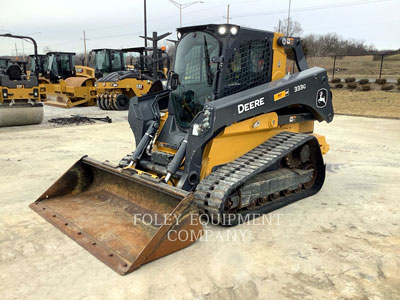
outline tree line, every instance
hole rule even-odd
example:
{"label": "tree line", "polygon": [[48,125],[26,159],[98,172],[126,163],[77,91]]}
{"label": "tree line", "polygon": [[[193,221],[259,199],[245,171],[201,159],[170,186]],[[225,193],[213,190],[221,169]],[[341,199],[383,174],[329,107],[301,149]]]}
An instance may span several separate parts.
{"label": "tree line", "polygon": [[[342,37],[336,33],[316,34],[310,34],[304,35],[302,27],[298,21],[284,19],[279,21],[279,25],[274,28],[275,31],[284,33],[285,35],[301,37],[303,46],[306,56],[318,56],[341,55],[361,55],[381,52],[372,44],[367,44],[364,40],[352,39],[347,39]],[[289,28],[287,27],[289,22]]]}

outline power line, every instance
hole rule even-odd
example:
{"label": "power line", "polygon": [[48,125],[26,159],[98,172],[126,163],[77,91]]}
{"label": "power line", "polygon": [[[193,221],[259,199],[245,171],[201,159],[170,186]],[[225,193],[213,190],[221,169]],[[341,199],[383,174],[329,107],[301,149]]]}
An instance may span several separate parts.
{"label": "power line", "polygon": [[[355,6],[369,4],[382,2],[393,1],[391,0],[375,0],[367,1],[363,0],[365,1],[357,1],[340,4],[332,4],[316,6],[312,6],[294,9],[291,9],[291,12],[300,12],[317,10],[335,8],[351,6]],[[261,12],[256,13],[246,14],[235,16],[235,18],[249,17],[254,16],[261,16],[279,14],[286,14],[288,10],[279,10],[275,11]]]}

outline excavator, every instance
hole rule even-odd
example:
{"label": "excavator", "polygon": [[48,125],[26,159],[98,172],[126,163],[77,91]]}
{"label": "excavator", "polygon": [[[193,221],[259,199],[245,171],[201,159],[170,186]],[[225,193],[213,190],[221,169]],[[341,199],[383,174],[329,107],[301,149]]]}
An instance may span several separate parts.
{"label": "excavator", "polygon": [[[142,37],[153,42],[153,47],[135,47],[118,50],[113,50],[109,53],[104,50],[96,53],[96,65],[103,66],[110,60],[110,72],[97,80],[96,84],[97,96],[97,103],[100,109],[105,110],[127,110],[129,107],[129,99],[135,96],[141,96],[162,90],[163,86],[160,80],[165,79],[170,60],[165,47],[158,48],[157,42],[171,34],[168,33],[158,36],[157,32],[153,32],[153,37]],[[131,59],[130,65],[125,64],[128,54]],[[99,53],[104,53],[105,57],[103,60]],[[134,54],[137,61],[133,62]],[[148,52],[151,52],[151,56],[147,56]]]}
{"label": "excavator", "polygon": [[[0,127],[37,124],[41,123],[43,119],[43,103],[40,101],[39,86],[37,74],[32,74],[28,77],[26,73],[26,65],[21,62],[12,62],[11,60],[2,58],[0,61],[0,92]],[[4,37],[22,39],[31,42],[34,46],[35,55],[37,55],[37,45],[35,40],[31,37],[8,34],[1,34],[0,37]]]}
{"label": "excavator", "polygon": [[[315,194],[322,188],[325,178],[325,164],[322,156],[330,149],[325,137],[314,132],[314,122],[332,122],[334,115],[327,71],[319,67],[308,67],[300,39],[273,32],[248,28],[230,24],[210,24],[179,28],[174,70],[169,72],[166,89],[153,94],[130,98],[128,120],[136,142],[136,148],[115,165],[84,156],[63,175],[30,206],[35,211],[118,273],[126,274],[137,269],[142,265],[191,245],[202,236],[204,219],[225,226],[235,226],[264,214]],[[299,72],[286,75],[286,49],[292,49]]]}

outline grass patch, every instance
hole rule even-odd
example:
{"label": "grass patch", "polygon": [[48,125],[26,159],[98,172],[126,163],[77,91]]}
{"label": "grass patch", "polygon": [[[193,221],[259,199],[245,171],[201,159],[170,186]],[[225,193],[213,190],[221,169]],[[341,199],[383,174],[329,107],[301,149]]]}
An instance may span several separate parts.
{"label": "grass patch", "polygon": [[399,93],[379,91],[358,92],[345,90],[332,90],[333,96],[333,104],[335,113],[349,115],[393,118],[400,119],[400,97]]}

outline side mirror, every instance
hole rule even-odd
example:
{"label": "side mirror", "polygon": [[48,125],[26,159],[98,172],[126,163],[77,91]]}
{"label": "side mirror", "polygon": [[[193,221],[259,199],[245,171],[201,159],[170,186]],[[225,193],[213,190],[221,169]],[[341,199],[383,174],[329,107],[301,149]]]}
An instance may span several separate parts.
{"label": "side mirror", "polygon": [[179,84],[179,75],[176,73],[172,71],[171,70],[168,77],[167,84],[168,90],[172,91],[177,89]]}

